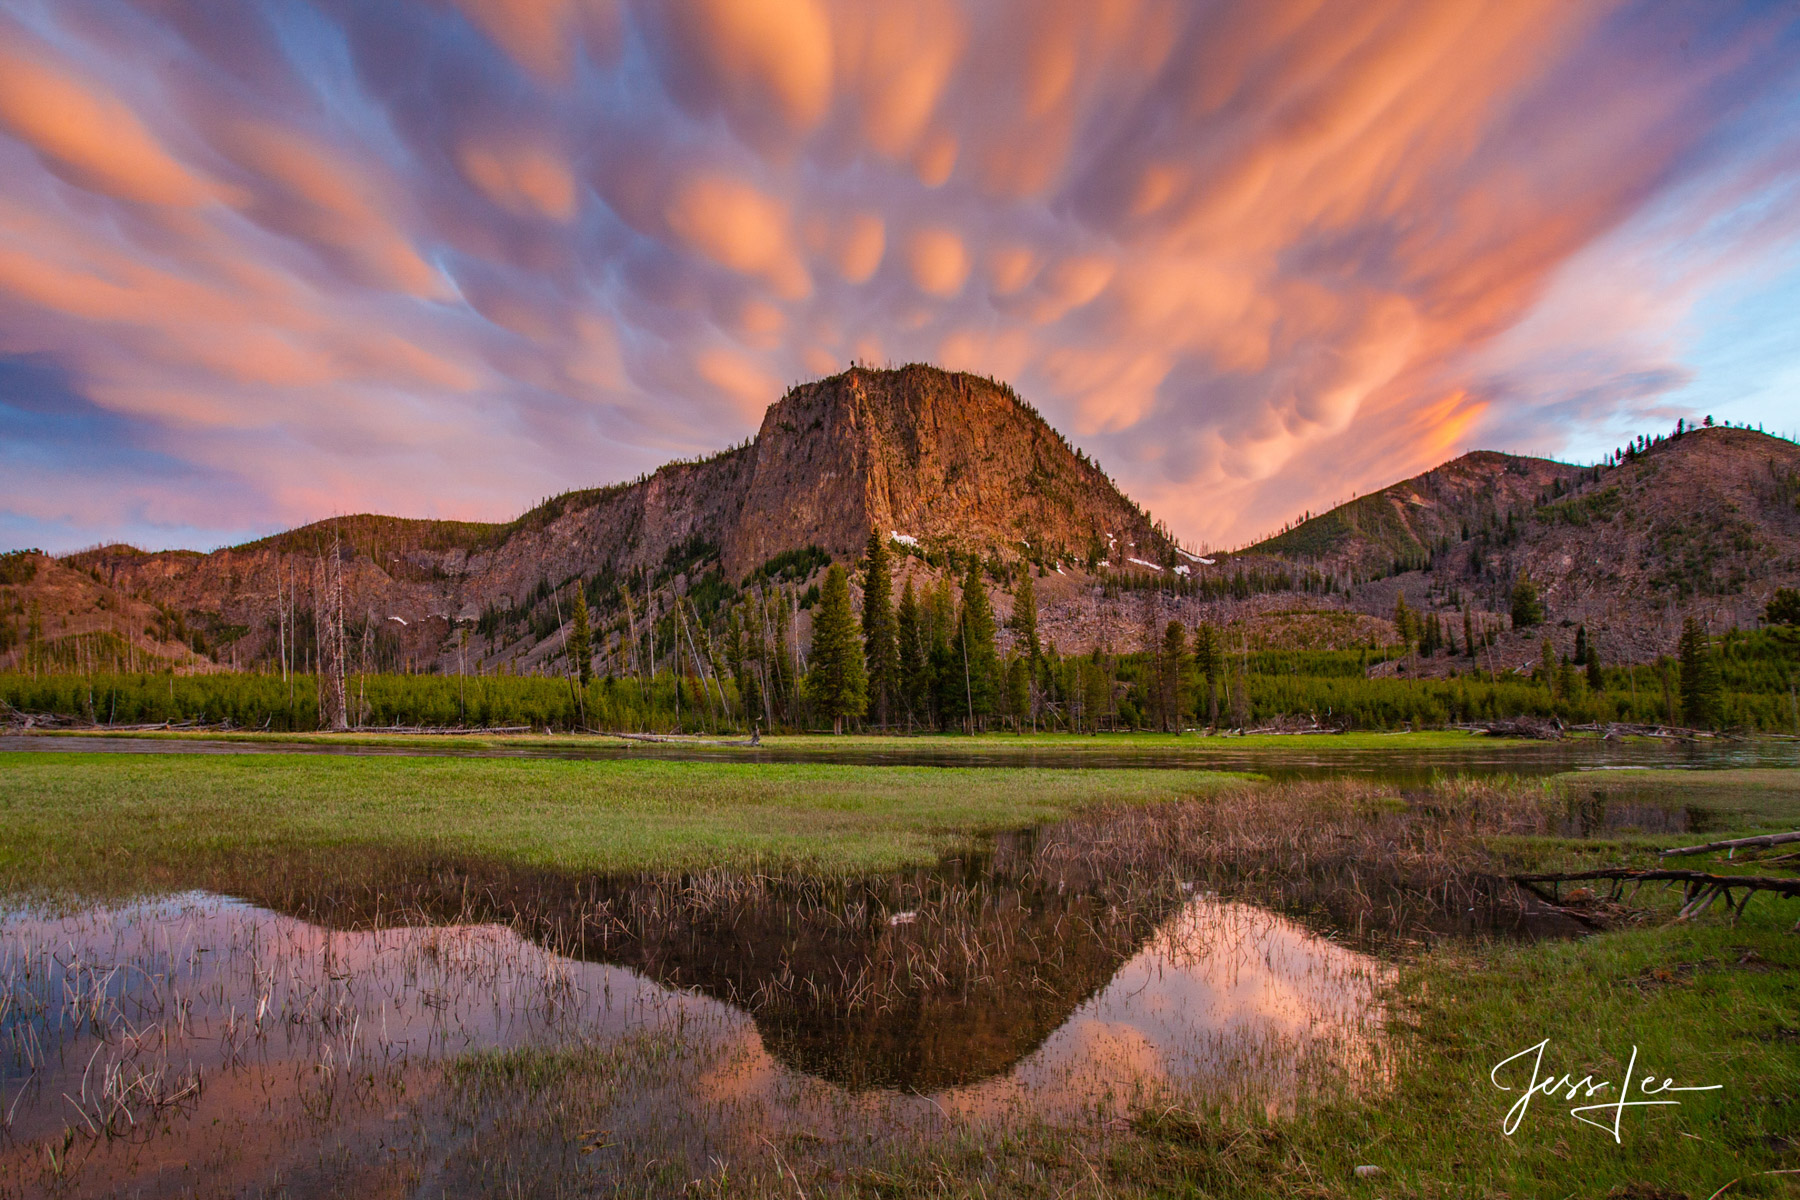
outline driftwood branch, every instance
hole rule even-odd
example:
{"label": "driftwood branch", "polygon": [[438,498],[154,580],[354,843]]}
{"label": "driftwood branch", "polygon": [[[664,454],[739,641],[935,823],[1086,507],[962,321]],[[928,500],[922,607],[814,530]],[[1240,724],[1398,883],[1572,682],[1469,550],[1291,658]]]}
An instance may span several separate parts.
{"label": "driftwood branch", "polygon": [[1615,868],[1597,868],[1574,872],[1523,874],[1508,876],[1515,882],[1564,882],[1604,880],[1689,882],[1696,884],[1751,888],[1778,892],[1787,896],[1800,897],[1800,877],[1745,875],[1721,875],[1700,871],[1669,868],[1647,869]]}
{"label": "driftwood branch", "polygon": [[[1535,892],[1534,884],[1605,880],[1638,882],[1659,881],[1684,884],[1684,904],[1675,920],[1685,921],[1702,914],[1719,898],[1723,897],[1735,923],[1754,894],[1759,891],[1767,891],[1790,898],[1800,898],[1800,877],[1720,875],[1700,871],[1664,868],[1643,870],[1626,868],[1599,868],[1584,871],[1509,875],[1512,881]],[[1733,889],[1742,889],[1742,897],[1734,901]],[[1800,933],[1800,922],[1794,929]]]}
{"label": "driftwood branch", "polygon": [[1731,851],[1742,848],[1766,847],[1796,842],[1800,842],[1800,831],[1785,833],[1711,842],[1707,844],[1663,850],[1659,854],[1664,857],[1700,854],[1722,850]]}

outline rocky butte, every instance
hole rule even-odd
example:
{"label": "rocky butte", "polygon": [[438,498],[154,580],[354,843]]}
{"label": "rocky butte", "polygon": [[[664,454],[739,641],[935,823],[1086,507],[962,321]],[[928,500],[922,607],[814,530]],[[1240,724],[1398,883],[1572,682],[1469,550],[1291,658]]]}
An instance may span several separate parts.
{"label": "rocky butte", "polygon": [[768,409],[758,434],[746,444],[698,461],[669,464],[637,482],[558,495],[506,525],[364,516],[341,517],[208,554],[110,546],[61,560],[105,587],[180,613],[208,645],[235,644],[240,664],[268,654],[282,600],[298,587],[304,608],[318,558],[337,540],[349,613],[367,612],[400,635],[412,657],[431,661],[444,654],[451,626],[489,612],[531,609],[546,590],[577,578],[616,580],[637,592],[684,585],[715,572],[731,587],[784,554],[811,562],[855,557],[874,528],[923,556],[975,552],[1004,560],[1087,562],[1113,557],[1174,565],[1175,541],[1004,383],[916,364],[895,370],[855,369],[795,388]]}
{"label": "rocky butte", "polygon": [[[1026,568],[1036,576],[1043,632],[1064,651],[1136,649],[1166,619],[1217,621],[1248,645],[1353,646],[1392,641],[1395,604],[1503,625],[1511,587],[1524,574],[1539,588],[1551,619],[1544,629],[1503,633],[1494,666],[1534,660],[1546,632],[1565,651],[1580,623],[1609,662],[1641,661],[1673,650],[1684,615],[1697,614],[1715,631],[1754,623],[1774,588],[1800,580],[1800,446],[1744,428],[1701,428],[1639,442],[1615,462],[1591,467],[1480,450],[1319,515],[1239,551],[1201,556],[1186,550],[1007,386],[989,379],[916,365],[888,371],[859,368],[796,387],[769,408],[754,439],[703,460],[673,463],[635,482],[556,496],[505,525],[347,515],[209,554],[110,547],[37,563],[29,579],[0,580],[0,621],[16,622],[35,604],[44,639],[129,626],[134,645],[163,662],[202,668],[271,661],[281,620],[306,626],[322,558],[337,547],[348,623],[379,630],[387,668],[456,669],[473,628],[484,669],[536,670],[561,653],[570,583],[581,580],[600,608],[602,654],[636,612],[668,613],[675,595],[710,598],[689,608],[713,616],[745,587],[781,583],[798,599],[830,559],[855,560],[872,528],[893,539],[904,574],[929,583],[957,557],[978,553],[995,566],[994,600],[1003,617],[1010,609],[1007,581]],[[20,629],[0,644],[0,666],[17,659]]]}

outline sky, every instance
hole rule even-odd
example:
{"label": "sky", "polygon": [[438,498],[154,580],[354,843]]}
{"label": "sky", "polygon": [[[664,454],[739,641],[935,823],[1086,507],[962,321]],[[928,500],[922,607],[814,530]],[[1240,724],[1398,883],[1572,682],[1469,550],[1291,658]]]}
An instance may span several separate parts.
{"label": "sky", "polygon": [[549,494],[618,480],[744,440],[787,387],[847,367],[924,361],[1005,379],[1191,547],[1225,548],[1478,447],[1592,461],[1630,438],[1700,416],[1800,431],[1800,2],[1117,0],[0,0],[0,546],[216,547],[342,512],[504,521]]}

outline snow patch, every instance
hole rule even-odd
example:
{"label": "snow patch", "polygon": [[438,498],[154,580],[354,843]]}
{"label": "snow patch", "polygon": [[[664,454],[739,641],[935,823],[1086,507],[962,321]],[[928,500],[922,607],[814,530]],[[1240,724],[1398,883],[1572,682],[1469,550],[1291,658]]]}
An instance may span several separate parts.
{"label": "snow patch", "polygon": [[1174,573],[1179,576],[1186,576],[1190,574],[1190,568],[1184,564],[1179,564],[1174,569]]}
{"label": "snow patch", "polygon": [[1160,572],[1165,568],[1157,564],[1133,557],[1128,559],[1129,562]]}
{"label": "snow patch", "polygon": [[890,532],[890,537],[891,541],[908,546],[917,547],[919,543],[918,539],[913,536],[904,534],[896,530]]}
{"label": "snow patch", "polygon": [[1204,565],[1213,565],[1216,560],[1191,553],[1177,546],[1176,552],[1190,561]]}

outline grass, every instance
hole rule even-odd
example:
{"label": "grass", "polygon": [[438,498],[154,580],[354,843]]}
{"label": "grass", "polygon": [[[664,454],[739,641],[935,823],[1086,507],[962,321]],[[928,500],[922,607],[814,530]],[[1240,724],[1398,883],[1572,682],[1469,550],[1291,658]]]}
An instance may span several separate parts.
{"label": "grass", "polygon": [[[983,833],[1110,807],[1092,844],[1071,833],[1065,861],[1103,880],[1197,878],[1289,911],[1325,913],[1339,932],[1354,928],[1319,889],[1353,866],[1352,897],[1365,904],[1441,904],[1465,894],[1442,877],[1529,866],[1654,865],[1656,848],[1800,825],[1800,770],[1578,772],[1545,780],[1443,780],[1421,795],[1369,781],[1243,786],[1242,777],[1195,771],[1018,769],[275,756],[196,757],[35,753],[0,756],[0,886],[131,886],[185,864],[292,849],[439,849],[561,871],[712,868],[871,871],[925,862]],[[1371,1094],[1320,1094],[1293,1119],[1219,1108],[1176,1087],[1119,1123],[946,1118],[920,1133],[879,1128],[881,1108],[828,1096],[818,1102],[847,1122],[845,1137],[819,1138],[783,1110],[742,1110],[749,1135],[705,1143],[717,1176],[695,1181],[667,1162],[641,1177],[644,1194],[867,1196],[1375,1197],[1532,1196],[1657,1200],[1800,1196],[1800,1136],[1800,943],[1790,930],[1800,905],[1762,895],[1736,925],[1718,911],[1685,925],[1670,924],[1680,894],[1645,888],[1619,929],[1579,940],[1520,943],[1438,940],[1403,957],[1389,994],[1389,1085]],[[707,1051],[698,1035],[512,1048],[458,1059],[444,1068],[451,1119],[474,1134],[458,1153],[477,1193],[573,1191],[605,1182],[601,1165],[629,1152],[628,1109],[642,1104],[637,1137],[683,1122],[710,1138],[741,1118],[740,1103],[708,1090],[689,1109],[684,1080],[720,1087],[742,1060]],[[1513,1136],[1501,1124],[1518,1096],[1489,1082],[1496,1063],[1547,1038],[1546,1069],[1617,1082],[1635,1046],[1639,1073],[1722,1090],[1681,1094],[1679,1106],[1628,1110],[1620,1137],[1574,1122],[1562,1097],[1539,1096]],[[1565,808],[1597,802],[1631,821],[1637,804],[1708,815],[1706,833],[1613,827],[1586,838],[1557,832]],[[1696,868],[1775,870],[1769,853],[1684,859]],[[1149,869],[1164,851],[1188,855],[1175,876]],[[1047,887],[1026,907],[1049,912],[1061,888]],[[801,971],[795,996],[813,996],[814,976]]]}
{"label": "grass", "polygon": [[885,870],[926,863],[984,833],[1056,820],[1088,806],[1149,803],[1205,792],[1243,777],[1211,772],[1030,770],[665,762],[323,757],[270,755],[193,756],[0,753],[0,887],[37,890],[151,883],[184,865],[249,854],[369,847],[440,851],[562,871],[688,870],[706,867],[803,869],[827,873]]}
{"label": "grass", "polygon": [[[1668,804],[1708,815],[1735,830],[1747,834],[1800,827],[1800,770],[1770,769],[1732,769],[1699,771],[1622,770],[1559,777],[1570,791],[1585,791],[1605,799]],[[1670,839],[1671,844],[1694,844],[1714,840],[1712,836],[1683,835]]]}
{"label": "grass", "polygon": [[[1128,1126],[1068,1127],[1030,1121],[947,1120],[920,1137],[896,1128],[874,1139],[874,1154],[847,1167],[840,1158],[856,1109],[837,1114],[849,1127],[826,1139],[752,1141],[715,1163],[739,1196],[942,1197],[976,1195],[1043,1198],[1072,1195],[1260,1200],[1267,1197],[1611,1197],[1617,1200],[1697,1200],[1717,1196],[1794,1197],[1800,1140],[1800,945],[1769,908],[1752,909],[1744,924],[1631,930],[1577,941],[1438,951],[1405,969],[1392,994],[1393,1080],[1389,1090],[1365,1100],[1328,1098],[1290,1121],[1175,1102],[1141,1108]],[[703,1052],[680,1045],[624,1045],[474,1055],[451,1066],[459,1100],[496,1121],[480,1167],[498,1181],[538,1171],[537,1186],[569,1188],[584,1169],[586,1140],[628,1118],[633,1097],[707,1069]],[[1683,1094],[1678,1107],[1627,1110],[1617,1144],[1605,1130],[1574,1122],[1562,1097],[1538,1096],[1511,1137],[1501,1128],[1529,1075],[1489,1081],[1496,1064],[1546,1038],[1545,1069],[1618,1083],[1635,1047],[1638,1073],[1722,1090]],[[700,1120],[733,1121],[732,1107],[704,1105]],[[1375,1177],[1357,1177],[1358,1166],[1378,1167]]]}
{"label": "grass", "polygon": [[[973,735],[926,733],[910,736],[804,734],[765,736],[755,749],[740,735],[683,739],[722,753],[780,750],[828,754],[878,751],[893,754],[1117,753],[1191,751],[1198,755],[1219,750],[1288,750],[1302,752],[1364,750],[1442,752],[1542,744],[1459,731],[1427,730],[1386,733],[1355,731],[1340,734],[1244,735],[1167,734],[1144,732],[1088,734],[1050,733],[1025,734],[995,733]],[[44,732],[38,736],[214,741],[243,743],[355,745],[489,750],[507,748],[568,747],[633,748],[650,754],[659,743],[630,742],[614,737],[579,734],[469,734],[456,736],[367,733],[170,731],[94,729]]]}
{"label": "grass", "polygon": [[[1292,1120],[1211,1107],[1201,1098],[1174,1097],[1139,1109],[1127,1125],[1057,1126],[1030,1121],[948,1120],[921,1138],[892,1133],[871,1157],[846,1166],[836,1143],[774,1139],[719,1162],[722,1195],[1053,1197],[1071,1195],[1175,1198],[1536,1196],[1660,1200],[1800,1196],[1800,955],[1800,939],[1788,931],[1800,905],[1761,896],[1737,925],[1717,917],[1671,926],[1676,893],[1645,893],[1641,924],[1574,941],[1443,943],[1404,962],[1389,994],[1390,1084],[1365,1097],[1325,1096]],[[680,1075],[680,1055],[666,1049],[647,1069],[645,1054],[593,1050],[476,1056],[452,1069],[462,1095],[475,1088],[507,1114],[517,1140],[500,1139],[488,1165],[547,1163],[560,1150],[572,1164],[581,1129],[609,1127],[623,1063],[631,1063],[636,1089]],[[1594,785],[1618,798],[1717,808],[1734,831],[1789,820],[1800,803],[1800,771],[1589,773],[1510,788],[1510,822],[1541,802],[1550,818],[1569,789]],[[1546,1039],[1545,1070],[1614,1083],[1587,1103],[1613,1098],[1635,1047],[1636,1074],[1721,1089],[1679,1094],[1680,1105],[1626,1110],[1617,1143],[1608,1131],[1575,1122],[1561,1096],[1538,1096],[1510,1137],[1501,1128],[1529,1075],[1489,1080],[1499,1062]],[[1246,840],[1289,799],[1296,812],[1321,803],[1326,785],[1280,785],[1226,821],[1215,833]],[[1569,860],[1652,862],[1654,843],[1697,840],[1678,833],[1636,845],[1545,836],[1539,850]],[[1471,789],[1460,794],[1470,806],[1502,798]],[[1269,830],[1274,839],[1311,837],[1305,830]],[[1504,845],[1524,851],[1534,839],[1514,837]],[[1315,817],[1329,839],[1349,837]],[[1279,845],[1269,862],[1281,872]]]}

